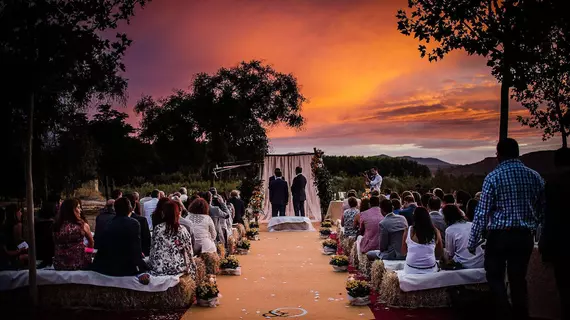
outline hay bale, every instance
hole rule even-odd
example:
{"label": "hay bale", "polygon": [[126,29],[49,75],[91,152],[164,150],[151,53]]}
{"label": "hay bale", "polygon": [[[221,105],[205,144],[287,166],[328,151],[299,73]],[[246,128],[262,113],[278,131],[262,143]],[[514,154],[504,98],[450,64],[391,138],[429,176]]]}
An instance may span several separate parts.
{"label": "hay bale", "polygon": [[380,288],[384,274],[386,271],[383,260],[376,260],[372,263],[371,272],[371,283],[372,289],[376,291],[380,291]]}
{"label": "hay bale", "polygon": [[[75,284],[57,285],[46,285],[38,286],[39,298],[39,306],[51,308],[62,308],[66,309],[71,308],[94,309],[125,311],[130,310],[137,310],[160,309],[164,310],[181,309],[185,309],[191,306],[195,298],[195,291],[196,287],[195,283],[189,275],[181,276],[179,284],[163,292],[146,292],[136,291],[128,289]],[[28,291],[28,287],[18,288],[18,289],[0,293],[1,296],[0,301],[4,303],[10,300],[17,304],[27,301]]]}
{"label": "hay bale", "polygon": [[353,246],[355,245],[356,239],[355,237],[349,236],[350,237],[345,236],[341,238],[341,246],[344,253],[345,254],[350,254]]}
{"label": "hay bale", "polygon": [[218,274],[219,272],[219,266],[220,258],[217,253],[202,253],[200,256],[202,259],[205,265],[206,275],[212,274]]}
{"label": "hay bale", "polygon": [[372,262],[369,260],[367,255],[359,252],[358,255],[358,259],[359,263],[358,268],[361,274],[367,278],[369,279],[371,275],[371,270]]}
{"label": "hay bale", "polygon": [[226,250],[223,244],[222,243],[218,243],[217,246],[217,251],[219,256],[223,258],[224,257],[226,257]]}
{"label": "hay bale", "polygon": [[206,271],[206,267],[205,263],[203,259],[199,257],[195,258],[194,258],[196,266],[196,278],[195,283],[199,284],[206,280],[206,275],[207,275]]}
{"label": "hay bale", "polygon": [[237,241],[235,236],[233,236],[229,238],[228,249],[230,255],[232,255],[236,253]]}
{"label": "hay bale", "polygon": [[244,237],[246,237],[246,229],[244,225],[243,224],[239,224],[238,223],[237,228],[239,232],[239,238],[238,240]]}
{"label": "hay bale", "polygon": [[352,247],[350,251],[350,255],[349,260],[350,265],[356,268],[358,267],[359,263],[358,258],[358,254],[356,242],[355,242]]}
{"label": "hay bale", "polygon": [[390,307],[411,308],[430,308],[449,307],[451,304],[450,298],[447,292],[446,288],[441,288],[417,291],[407,292],[401,291],[397,274],[393,271],[385,271],[381,284],[377,303]]}

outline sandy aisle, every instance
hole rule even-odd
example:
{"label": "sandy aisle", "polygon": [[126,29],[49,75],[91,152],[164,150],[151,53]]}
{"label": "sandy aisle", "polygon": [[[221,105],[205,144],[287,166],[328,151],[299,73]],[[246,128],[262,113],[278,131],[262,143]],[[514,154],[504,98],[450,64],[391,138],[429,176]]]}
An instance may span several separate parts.
{"label": "sandy aisle", "polygon": [[[329,263],[330,257],[322,254],[319,240],[316,232],[276,232],[272,233],[262,232],[260,235],[262,240],[253,242],[249,255],[239,257],[242,267],[242,276],[217,276],[218,284],[222,294],[221,305],[216,308],[202,308],[195,306],[187,311],[183,319],[265,319],[263,315],[278,308],[301,308],[307,312],[302,319],[374,319],[369,307],[347,307],[346,292],[344,288],[347,273],[334,273]],[[293,316],[304,311],[290,309],[284,311]]]}

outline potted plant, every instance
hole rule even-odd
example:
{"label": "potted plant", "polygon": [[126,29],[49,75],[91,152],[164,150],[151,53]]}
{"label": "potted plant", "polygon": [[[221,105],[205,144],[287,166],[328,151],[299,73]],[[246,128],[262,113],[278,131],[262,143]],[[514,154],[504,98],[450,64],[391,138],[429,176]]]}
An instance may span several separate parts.
{"label": "potted plant", "polygon": [[250,228],[246,233],[248,239],[251,240],[259,240],[259,229],[255,228]]}
{"label": "potted plant", "polygon": [[219,290],[217,285],[215,281],[211,281],[212,279],[209,281],[204,282],[196,288],[197,301],[197,305],[204,307],[216,307],[218,304]]}
{"label": "potted plant", "polygon": [[328,255],[335,254],[337,250],[337,243],[335,240],[329,239],[327,239],[322,242],[323,249],[323,253]]}
{"label": "potted plant", "polygon": [[331,228],[332,226],[332,222],[330,220],[326,220],[321,223],[321,227],[326,228]]}
{"label": "potted plant", "polygon": [[330,265],[332,265],[334,271],[337,272],[342,272],[347,271],[349,263],[349,258],[345,255],[333,255],[330,261]]}
{"label": "potted plant", "polygon": [[325,239],[329,237],[331,233],[331,229],[329,228],[325,228],[321,227],[319,231],[321,240],[322,239]]}
{"label": "potted plant", "polygon": [[247,255],[251,246],[251,242],[250,241],[246,239],[243,239],[238,242],[236,247],[237,249],[237,253],[241,255]]}
{"label": "potted plant", "polygon": [[237,276],[241,275],[241,269],[239,261],[235,256],[231,255],[228,256],[220,261],[220,271],[222,275],[237,275]]}
{"label": "potted plant", "polygon": [[346,288],[349,301],[351,305],[356,306],[364,306],[370,304],[370,298],[369,300],[370,291],[370,287],[367,281],[363,280],[357,280],[350,276],[346,284]]}

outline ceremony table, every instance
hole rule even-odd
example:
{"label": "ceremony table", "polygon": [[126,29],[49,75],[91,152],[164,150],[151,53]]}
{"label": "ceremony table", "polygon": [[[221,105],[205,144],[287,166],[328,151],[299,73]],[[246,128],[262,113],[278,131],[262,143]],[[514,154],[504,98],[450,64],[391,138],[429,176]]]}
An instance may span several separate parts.
{"label": "ceremony table", "polygon": [[343,202],[344,201],[336,200],[330,202],[329,205],[325,219],[329,219],[334,222],[338,219],[341,219],[343,212],[342,208]]}

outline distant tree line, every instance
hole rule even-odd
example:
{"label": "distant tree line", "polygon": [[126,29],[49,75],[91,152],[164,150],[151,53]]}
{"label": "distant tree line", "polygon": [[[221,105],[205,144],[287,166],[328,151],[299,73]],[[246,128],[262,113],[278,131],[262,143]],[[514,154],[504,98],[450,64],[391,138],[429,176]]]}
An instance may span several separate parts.
{"label": "distant tree line", "polygon": [[352,176],[362,176],[363,173],[374,167],[378,168],[380,175],[384,176],[401,177],[405,177],[409,176],[418,178],[421,177],[431,177],[431,172],[427,166],[419,164],[415,161],[400,158],[396,158],[384,156],[373,156],[369,157],[359,156],[324,156],[323,159],[325,165],[333,176],[345,175]]}

